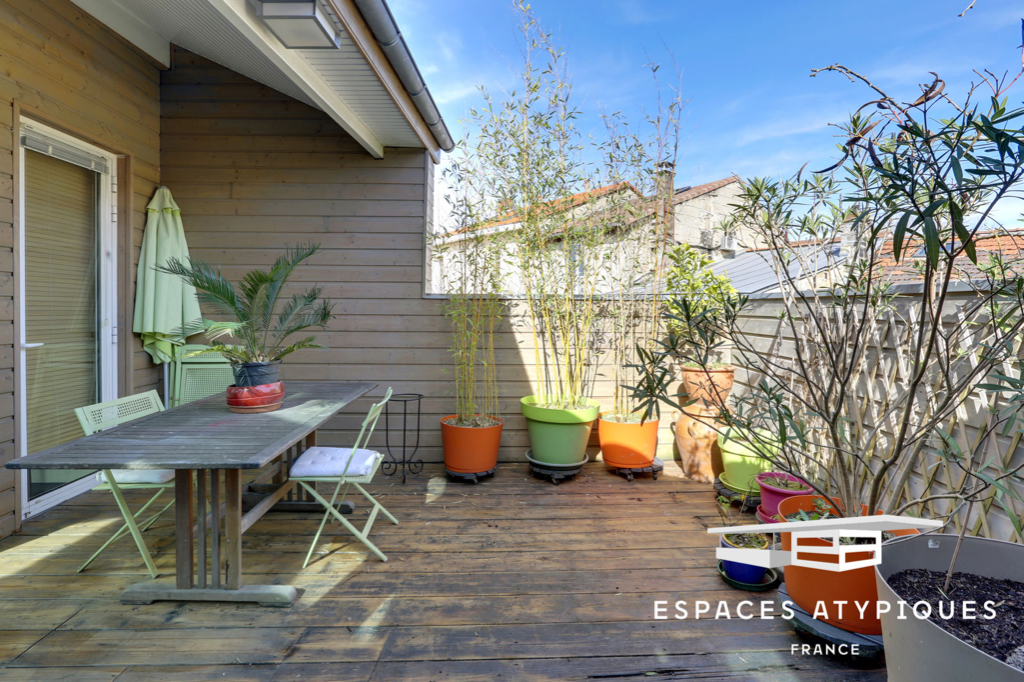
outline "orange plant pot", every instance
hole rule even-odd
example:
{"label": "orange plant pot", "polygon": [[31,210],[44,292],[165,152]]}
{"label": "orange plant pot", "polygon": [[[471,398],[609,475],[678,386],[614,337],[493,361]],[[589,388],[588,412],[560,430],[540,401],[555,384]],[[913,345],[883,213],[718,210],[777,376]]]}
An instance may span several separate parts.
{"label": "orange plant pot", "polygon": [[[835,572],[792,565],[785,566],[785,584],[790,597],[794,603],[813,615],[821,602],[829,616],[819,619],[843,630],[868,635],[882,635],[882,630],[876,607],[878,597],[874,565],[842,572]],[[814,494],[787,498],[779,503],[779,512],[785,521],[785,516],[801,511],[810,512],[815,510],[815,499],[825,499]],[[783,550],[791,551],[791,533],[781,533]],[[803,546],[830,546],[828,540],[803,540]],[[848,554],[848,560],[853,561],[870,558],[870,552]],[[869,602],[862,618],[855,602]],[[898,535],[917,534],[916,530],[911,529],[893,532]],[[825,561],[824,557],[816,555],[816,560]],[[862,505],[862,513],[866,511],[866,505]],[[841,607],[842,617],[838,617]]]}
{"label": "orange plant pot", "polygon": [[444,423],[458,415],[449,415],[441,419],[441,430],[445,465],[448,470],[458,473],[482,473],[496,468],[504,420],[498,419],[499,424],[488,427],[461,427]]}
{"label": "orange plant pot", "polygon": [[614,468],[639,468],[651,466],[656,454],[658,442],[658,420],[650,420],[644,423],[623,423],[598,419],[598,433],[604,462]]}
{"label": "orange plant pot", "polygon": [[693,400],[698,401],[690,409],[722,409],[731,391],[734,381],[734,367],[729,367],[707,370],[691,367],[682,367],[679,372],[683,391],[687,394],[686,401]]}

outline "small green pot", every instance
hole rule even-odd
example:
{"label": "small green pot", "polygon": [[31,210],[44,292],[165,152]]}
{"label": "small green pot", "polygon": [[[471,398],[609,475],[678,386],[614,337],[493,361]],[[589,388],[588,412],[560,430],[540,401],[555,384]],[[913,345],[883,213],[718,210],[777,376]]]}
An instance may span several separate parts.
{"label": "small green pot", "polygon": [[579,463],[584,459],[593,423],[598,417],[600,406],[597,401],[587,400],[588,407],[574,410],[537,407],[537,396],[528,396],[521,399],[521,411],[526,418],[533,460],[542,462],[562,465]]}
{"label": "small green pot", "polygon": [[[771,470],[772,463],[761,455],[759,451],[771,457],[777,456],[779,446],[747,439],[742,431],[729,428],[720,433],[718,439],[724,471],[722,475],[723,483],[735,491],[757,492],[759,488],[756,478],[757,474]],[[769,432],[763,430],[760,435],[768,439],[773,438]]]}

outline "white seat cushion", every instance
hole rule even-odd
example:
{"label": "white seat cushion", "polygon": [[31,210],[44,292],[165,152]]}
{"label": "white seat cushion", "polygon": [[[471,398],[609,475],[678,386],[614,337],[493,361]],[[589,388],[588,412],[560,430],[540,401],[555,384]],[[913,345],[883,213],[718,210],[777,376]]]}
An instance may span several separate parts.
{"label": "white seat cushion", "polygon": [[[140,483],[159,484],[170,482],[174,479],[175,474],[174,470],[128,470],[112,470],[114,478],[117,483],[128,484]],[[97,479],[102,483],[108,483],[105,475],[102,471],[97,474]]]}
{"label": "white seat cushion", "polygon": [[[322,447],[318,446],[308,449],[292,464],[290,475],[294,477],[339,477],[344,474],[350,478],[358,478],[366,476],[372,473],[374,464],[379,456],[376,452],[364,449],[357,449],[354,454],[351,448]],[[351,455],[352,459],[346,473],[346,465]]]}

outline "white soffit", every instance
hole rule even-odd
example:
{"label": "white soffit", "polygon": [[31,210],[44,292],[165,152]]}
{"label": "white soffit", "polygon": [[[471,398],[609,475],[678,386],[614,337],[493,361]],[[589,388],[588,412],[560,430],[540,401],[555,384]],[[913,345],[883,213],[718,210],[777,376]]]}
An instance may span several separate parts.
{"label": "white soffit", "polygon": [[328,14],[341,35],[341,48],[336,50],[288,50],[262,25],[248,0],[72,0],[77,5],[162,64],[169,64],[169,44],[175,44],[300,101],[327,113],[377,158],[383,156],[383,147],[424,147],[422,142],[353,42],[328,9]]}

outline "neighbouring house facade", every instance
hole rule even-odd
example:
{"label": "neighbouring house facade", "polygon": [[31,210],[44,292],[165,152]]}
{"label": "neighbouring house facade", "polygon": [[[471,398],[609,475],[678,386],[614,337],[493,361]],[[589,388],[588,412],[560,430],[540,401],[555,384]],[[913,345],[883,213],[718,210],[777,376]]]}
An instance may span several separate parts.
{"label": "neighbouring house facade", "polygon": [[741,182],[738,176],[733,176],[695,186],[683,187],[675,190],[672,197],[673,237],[676,244],[689,244],[714,260],[731,257],[756,245],[753,234],[741,227],[728,234],[723,231],[723,222],[733,211],[732,205],[738,203]]}
{"label": "neighbouring house facade", "polygon": [[[221,266],[232,280],[254,267],[270,265],[286,244],[317,240],[324,250],[295,276],[295,288],[317,281],[336,304],[336,318],[319,340],[325,348],[300,352],[282,366],[282,379],[372,379],[379,387],[330,423],[321,440],[328,445],[349,441],[370,400],[386,391],[425,393],[422,457],[440,459],[440,442],[432,415],[449,414],[446,326],[438,301],[424,298],[424,232],[431,215],[434,165],[452,142],[383,2],[376,0],[319,0],[320,21],[335,42],[326,49],[287,48],[247,0],[0,0],[0,415],[0,457],[6,461],[81,435],[71,408],[162,387],[162,375],[132,331],[136,270],[148,203],[158,186],[167,185],[180,206],[192,256]],[[89,488],[93,480],[82,471],[33,475],[0,467],[0,537],[19,529],[21,520]]]}
{"label": "neighbouring house facade", "polygon": [[[602,284],[603,290],[614,291],[623,286],[620,271],[642,272],[649,268],[653,248],[644,248],[645,243],[660,242],[658,223],[659,197],[646,196],[630,183],[621,182],[594,189],[588,189],[556,201],[555,212],[564,211],[566,222],[585,223],[587,228],[599,231],[606,248],[604,259],[608,262],[608,275]],[[731,258],[756,245],[755,236],[743,227],[735,227],[727,234],[724,227],[740,192],[741,182],[736,175],[704,184],[672,189],[667,205],[667,219],[662,224],[669,225],[668,246],[688,244],[713,260]],[[432,264],[431,291],[442,295],[446,290],[446,279],[458,277],[463,253],[484,243],[493,243],[510,253],[501,260],[503,267],[502,280],[506,292],[512,296],[521,294],[522,285],[516,281],[514,262],[514,239],[502,241],[503,236],[522,228],[517,215],[509,215],[479,226],[457,229],[437,236],[439,248]],[[662,168],[659,182],[674,186],[674,171]],[[553,239],[549,248],[558,252],[564,245]],[[636,261],[645,259],[648,264],[637,266]],[[633,248],[621,249],[624,243],[632,244]],[[624,258],[629,261],[628,265],[616,262]]]}

